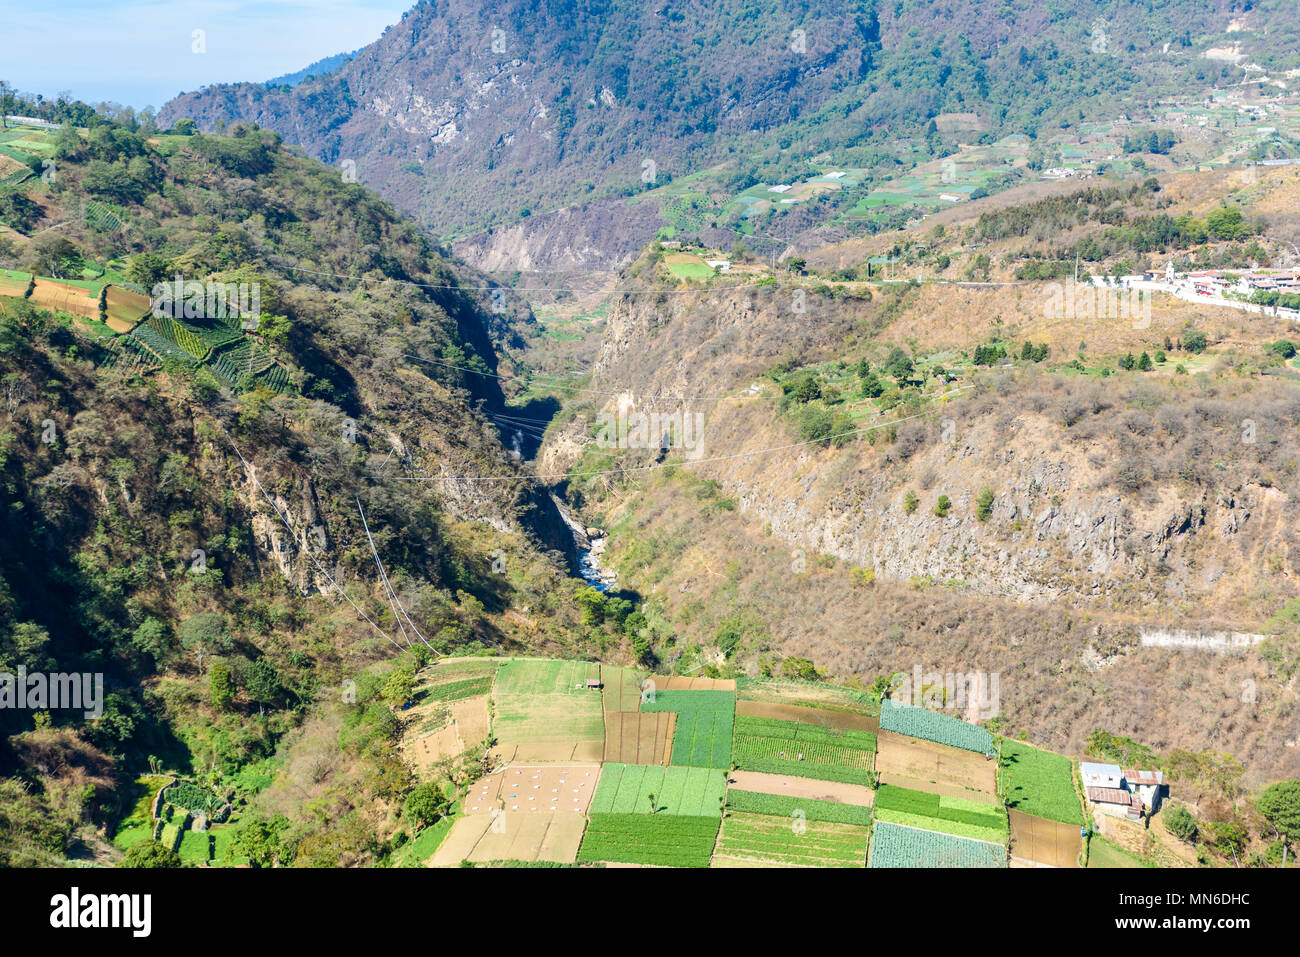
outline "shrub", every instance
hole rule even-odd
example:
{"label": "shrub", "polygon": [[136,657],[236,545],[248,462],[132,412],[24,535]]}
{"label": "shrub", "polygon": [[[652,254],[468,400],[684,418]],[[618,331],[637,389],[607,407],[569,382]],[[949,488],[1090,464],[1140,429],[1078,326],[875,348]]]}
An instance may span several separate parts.
{"label": "shrub", "polygon": [[976,516],[979,521],[984,522],[988,520],[991,516],[994,499],[994,493],[990,487],[986,486],[979,491],[976,497]]}
{"label": "shrub", "polygon": [[903,506],[905,513],[910,515],[916,512],[919,505],[919,499],[915,492],[909,489],[905,495]]}
{"label": "shrub", "polygon": [[951,507],[951,501],[946,494],[941,494],[936,503],[933,514],[938,517],[946,517]]}

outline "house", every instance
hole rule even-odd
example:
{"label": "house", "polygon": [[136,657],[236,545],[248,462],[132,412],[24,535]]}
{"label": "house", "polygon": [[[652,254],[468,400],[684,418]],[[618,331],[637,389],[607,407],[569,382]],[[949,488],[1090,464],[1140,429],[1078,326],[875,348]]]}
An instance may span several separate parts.
{"label": "house", "polygon": [[1163,772],[1132,769],[1123,769],[1117,765],[1088,762],[1080,762],[1080,771],[1088,801],[1102,814],[1138,820],[1144,813],[1153,813],[1158,809],[1163,783]]}

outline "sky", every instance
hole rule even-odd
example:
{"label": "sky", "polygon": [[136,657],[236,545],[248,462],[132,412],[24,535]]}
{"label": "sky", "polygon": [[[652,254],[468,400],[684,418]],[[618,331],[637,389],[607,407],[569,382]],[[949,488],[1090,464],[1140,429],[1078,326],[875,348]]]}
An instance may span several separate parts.
{"label": "sky", "polygon": [[158,107],[179,94],[216,82],[262,81],[301,69],[323,57],[354,50],[374,41],[417,0],[93,0],[0,0],[0,77],[20,91],[52,97],[65,91],[88,103],[113,102],[137,108]]}

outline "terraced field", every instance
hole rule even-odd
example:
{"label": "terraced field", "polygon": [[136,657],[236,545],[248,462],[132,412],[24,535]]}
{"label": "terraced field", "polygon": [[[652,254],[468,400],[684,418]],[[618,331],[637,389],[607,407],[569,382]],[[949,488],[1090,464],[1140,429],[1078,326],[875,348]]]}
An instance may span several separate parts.
{"label": "terraced field", "polygon": [[877,736],[869,732],[829,728],[796,722],[741,716],[736,719],[733,749],[734,764],[745,770],[784,773],[849,783],[870,784]]}
{"label": "terraced field", "polygon": [[785,818],[735,811],[724,817],[713,861],[715,867],[760,865],[795,867],[864,867],[871,829],[858,825],[798,818]]}

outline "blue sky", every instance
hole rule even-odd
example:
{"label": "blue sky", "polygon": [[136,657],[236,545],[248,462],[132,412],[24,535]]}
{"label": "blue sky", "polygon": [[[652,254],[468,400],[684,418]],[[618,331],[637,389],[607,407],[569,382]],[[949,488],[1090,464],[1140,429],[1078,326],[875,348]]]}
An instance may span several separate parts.
{"label": "blue sky", "polygon": [[[356,49],[378,38],[386,27],[396,22],[417,0],[85,0],[0,0],[0,77],[22,91],[52,96],[64,90],[87,102],[111,101],[135,107],[158,107],[181,92],[222,81],[261,81],[302,68],[323,57]],[[196,30],[204,30],[206,53],[194,53]]]}

